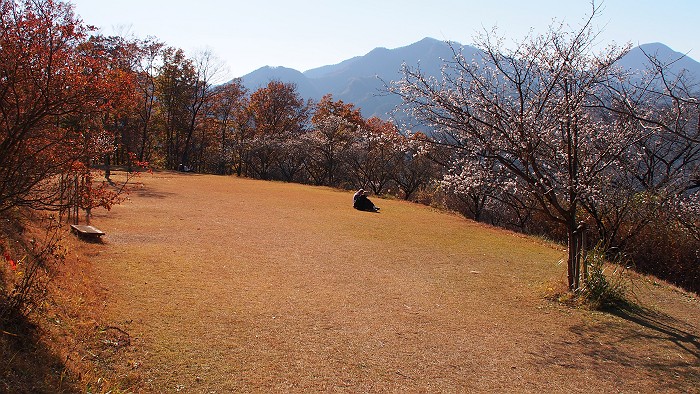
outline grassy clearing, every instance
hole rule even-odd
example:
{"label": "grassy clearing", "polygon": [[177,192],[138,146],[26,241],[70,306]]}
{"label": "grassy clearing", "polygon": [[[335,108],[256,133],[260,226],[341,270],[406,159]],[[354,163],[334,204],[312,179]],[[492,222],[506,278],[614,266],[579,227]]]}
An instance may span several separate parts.
{"label": "grassy clearing", "polygon": [[351,209],[351,193],[299,185],[190,174],[158,173],[142,177],[144,185],[128,202],[108,213],[97,213],[92,222],[107,233],[104,244],[89,245],[94,276],[103,292],[104,304],[96,319],[129,334],[130,343],[113,352],[101,373],[118,387],[144,392],[317,391],[421,391],[654,392],[693,392],[700,382],[700,302],[686,293],[639,277],[635,294],[646,309],[612,314],[569,308],[547,300],[547,296],[562,290],[565,282],[564,252],[553,245],[465,220],[459,217],[401,201],[377,199],[381,214],[359,212]]}

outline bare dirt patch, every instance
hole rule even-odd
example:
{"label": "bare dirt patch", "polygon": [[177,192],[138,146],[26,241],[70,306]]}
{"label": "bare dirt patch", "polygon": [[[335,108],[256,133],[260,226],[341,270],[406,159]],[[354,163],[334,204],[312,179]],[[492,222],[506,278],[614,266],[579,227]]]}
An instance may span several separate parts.
{"label": "bare dirt patch", "polygon": [[94,244],[93,269],[106,298],[101,319],[130,337],[112,364],[115,382],[134,391],[231,392],[248,391],[443,392],[697,392],[700,382],[700,302],[687,293],[639,277],[635,292],[646,309],[614,314],[569,308],[546,299],[564,284],[563,251],[544,243],[406,202],[378,199],[380,214],[358,212],[351,208],[352,194],[324,188],[223,177],[159,173],[142,177],[144,185],[127,203],[95,216],[92,223],[107,233],[102,244]]}

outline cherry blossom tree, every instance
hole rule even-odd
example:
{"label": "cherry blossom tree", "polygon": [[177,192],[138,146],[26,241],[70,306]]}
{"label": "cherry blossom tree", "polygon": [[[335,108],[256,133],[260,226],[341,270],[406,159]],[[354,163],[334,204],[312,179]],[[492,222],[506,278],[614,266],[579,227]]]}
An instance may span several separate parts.
{"label": "cherry blossom tree", "polygon": [[411,200],[414,194],[438,178],[440,173],[440,166],[428,156],[421,154],[415,146],[417,141],[412,137],[401,136],[397,145],[397,153],[402,159],[397,161],[392,180],[396,185],[400,193],[405,200]]}
{"label": "cherry blossom tree", "polygon": [[322,118],[314,117],[312,131],[305,136],[310,149],[306,169],[309,177],[314,184],[336,186],[346,178],[348,157],[352,150],[353,144],[357,140],[361,126],[357,125],[338,115],[330,114]]}
{"label": "cherry blossom tree", "polygon": [[390,121],[385,121],[373,116],[367,121],[365,129],[361,130],[359,138],[355,141],[352,154],[349,156],[351,172],[356,184],[370,190],[376,194],[381,194],[387,191],[387,187],[391,184],[396,177],[396,172],[405,157],[402,148],[403,138],[395,124]]}
{"label": "cherry blossom tree", "polygon": [[[700,259],[700,213],[697,203],[700,199],[700,133],[698,129],[700,125],[700,90],[694,79],[687,71],[673,65],[681,59],[661,59],[657,54],[647,53],[648,67],[644,75],[634,77],[628,85],[616,86],[628,97],[629,107],[634,109],[639,135],[645,135],[629,147],[627,154],[615,169],[606,173],[604,197],[593,202],[582,200],[586,210],[595,222],[599,237],[604,243],[622,251],[633,260],[638,269],[670,280],[689,289],[700,289],[700,277],[697,263]],[[609,111],[617,111],[621,109],[601,103]]]}
{"label": "cherry blossom tree", "polygon": [[316,106],[315,112],[311,120],[314,128],[309,134],[307,139],[311,149],[309,153],[309,162],[306,167],[310,177],[315,184],[322,184],[334,186],[346,178],[348,157],[353,145],[359,137],[360,131],[365,127],[366,121],[361,115],[359,110],[352,105],[341,100],[334,101],[331,95],[325,95]]}
{"label": "cherry blossom tree", "polygon": [[[478,59],[466,58],[454,48],[454,58],[445,62],[441,79],[425,76],[419,68],[403,67],[404,78],[390,87],[392,92],[402,97],[404,110],[412,117],[430,128],[435,143],[451,147],[454,153],[451,164],[453,177],[445,180],[467,183],[470,187],[501,187],[513,195],[525,195],[536,204],[535,208],[565,230],[569,244],[568,267],[568,286],[573,291],[579,287],[579,270],[580,247],[578,235],[583,199],[593,199],[600,194],[601,178],[615,166],[628,147],[643,138],[636,127],[625,96],[616,87],[625,82],[625,77],[613,64],[626,53],[626,48],[610,47],[595,53],[592,48],[596,37],[590,23],[599,10],[595,9],[582,28],[567,32],[563,26],[552,26],[545,34],[527,38],[513,49],[507,49],[493,31],[479,36],[477,44],[484,56]],[[470,173],[467,177],[459,169],[466,165]],[[501,183],[504,177],[510,181],[506,190]],[[487,162],[492,164],[474,165]]]}

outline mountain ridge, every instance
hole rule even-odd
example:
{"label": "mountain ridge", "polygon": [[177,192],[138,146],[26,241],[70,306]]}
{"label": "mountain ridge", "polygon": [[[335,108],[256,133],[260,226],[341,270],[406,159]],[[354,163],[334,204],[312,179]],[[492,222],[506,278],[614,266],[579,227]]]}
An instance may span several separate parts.
{"label": "mountain ridge", "polygon": [[[418,66],[428,75],[439,76],[443,61],[454,56],[453,50],[462,51],[466,57],[472,56],[476,58],[482,53],[478,48],[452,41],[443,41],[428,37],[408,45],[392,49],[381,47],[374,48],[365,55],[352,57],[335,64],[317,67],[302,72],[291,68],[265,66],[241,77],[245,88],[254,91],[274,80],[295,84],[301,98],[317,101],[326,94],[331,94],[334,99],[353,104],[360,109],[365,117],[377,116],[386,120],[393,108],[400,103],[399,97],[379,96],[384,84],[401,78],[401,67],[404,63],[412,67]],[[635,71],[642,71],[649,66],[646,55],[654,55],[663,61],[673,61],[673,69],[676,74],[683,69],[687,70],[696,80],[700,80],[700,63],[687,55],[675,51],[664,44],[659,42],[643,44],[631,49],[617,64],[624,68]]]}

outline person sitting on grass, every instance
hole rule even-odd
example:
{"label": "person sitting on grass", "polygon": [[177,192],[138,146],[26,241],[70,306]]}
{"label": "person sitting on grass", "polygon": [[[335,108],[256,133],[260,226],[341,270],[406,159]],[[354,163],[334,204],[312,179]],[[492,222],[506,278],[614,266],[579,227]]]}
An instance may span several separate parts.
{"label": "person sitting on grass", "polygon": [[367,193],[364,189],[360,189],[353,195],[353,208],[364,211],[375,212],[379,211],[380,208],[375,206],[367,197]]}

